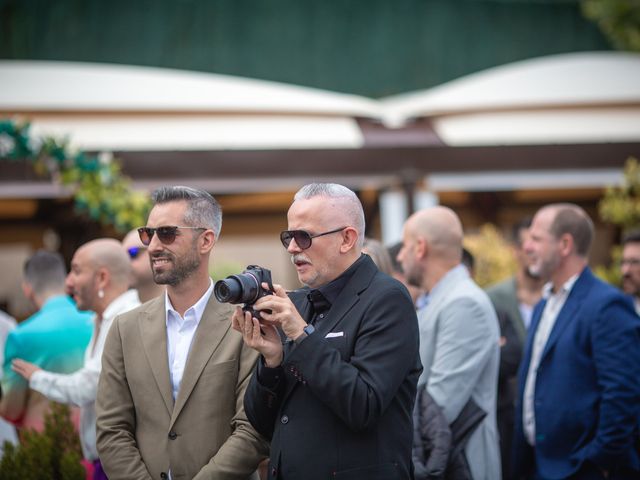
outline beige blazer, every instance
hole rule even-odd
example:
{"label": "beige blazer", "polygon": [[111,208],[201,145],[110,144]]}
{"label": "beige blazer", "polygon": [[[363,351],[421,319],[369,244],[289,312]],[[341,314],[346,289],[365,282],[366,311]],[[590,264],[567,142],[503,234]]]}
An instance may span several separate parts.
{"label": "beige blazer", "polygon": [[245,479],[256,470],[259,462],[268,455],[268,445],[252,427],[245,416],[243,398],[258,353],[243,346],[242,336],[230,328],[231,308],[218,302],[212,294],[194,336],[178,395],[174,405],[169,374],[164,296],[159,297],[115,319],[106,340],[96,402],[97,420],[97,448],[104,469],[110,480],[166,479],[170,469],[172,479]]}

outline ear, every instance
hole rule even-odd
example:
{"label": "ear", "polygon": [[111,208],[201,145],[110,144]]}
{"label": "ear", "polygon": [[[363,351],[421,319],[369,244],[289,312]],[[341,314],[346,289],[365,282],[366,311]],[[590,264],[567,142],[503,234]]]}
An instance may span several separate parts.
{"label": "ear", "polygon": [[30,301],[32,301],[33,295],[33,289],[30,283],[26,282],[27,281],[22,281],[21,285],[24,296]]}
{"label": "ear", "polygon": [[429,246],[427,241],[426,238],[422,237],[418,237],[415,243],[416,247],[416,258],[421,259],[425,258],[428,255],[429,251]]}
{"label": "ear", "polygon": [[200,253],[205,254],[211,251],[214,246],[216,242],[216,238],[215,233],[211,230],[206,230],[200,237],[199,243],[200,247]]}
{"label": "ear", "polygon": [[358,233],[356,229],[352,227],[348,227],[342,231],[342,242],[340,246],[340,253],[346,253],[354,248],[357,242],[358,238]]}
{"label": "ear", "polygon": [[97,285],[99,288],[104,290],[106,288],[110,281],[110,273],[107,268],[103,267],[100,267],[96,272],[97,281]]}
{"label": "ear", "polygon": [[575,252],[575,245],[573,237],[570,234],[566,233],[559,238],[560,252],[563,257],[569,256],[571,254]]}

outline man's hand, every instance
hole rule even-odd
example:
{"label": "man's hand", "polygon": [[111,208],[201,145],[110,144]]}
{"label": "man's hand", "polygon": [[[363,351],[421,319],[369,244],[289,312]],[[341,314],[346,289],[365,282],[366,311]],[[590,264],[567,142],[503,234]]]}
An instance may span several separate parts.
{"label": "man's hand", "polygon": [[[262,297],[256,301],[253,307],[256,310],[260,310],[261,317],[264,319],[263,324],[276,324],[280,326],[287,337],[292,340],[296,339],[304,333],[304,328],[307,324],[301,316],[281,285],[274,284],[274,295],[269,295]],[[267,284],[263,282],[263,288],[268,288]],[[271,313],[264,311],[269,309]]]}
{"label": "man's hand", "polygon": [[258,320],[252,317],[250,312],[244,312],[241,307],[237,307],[232,317],[232,328],[241,333],[245,344],[263,355],[267,367],[274,368],[278,366],[282,363],[283,351],[281,340],[275,325],[260,324]]}
{"label": "man's hand", "polygon": [[12,370],[14,371],[23,377],[28,381],[29,381],[34,372],[42,369],[36,365],[32,363],[27,362],[21,359],[14,359],[12,362]]}

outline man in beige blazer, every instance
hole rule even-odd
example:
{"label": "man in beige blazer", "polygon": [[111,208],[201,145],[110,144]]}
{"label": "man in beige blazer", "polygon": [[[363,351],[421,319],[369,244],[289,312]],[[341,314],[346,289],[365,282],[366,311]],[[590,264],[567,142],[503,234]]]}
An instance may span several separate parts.
{"label": "man in beige blazer", "polygon": [[206,192],[186,187],[163,187],[153,193],[154,204],[146,226],[139,229],[141,239],[148,249],[155,282],[168,286],[165,294],[115,319],[106,341],[97,398],[97,447],[103,467],[109,479],[247,479],[268,454],[268,446],[247,420],[243,406],[243,396],[257,357],[255,352],[244,347],[241,335],[229,327],[230,308],[216,301],[208,272],[209,256],[220,232],[222,211],[216,201]]}

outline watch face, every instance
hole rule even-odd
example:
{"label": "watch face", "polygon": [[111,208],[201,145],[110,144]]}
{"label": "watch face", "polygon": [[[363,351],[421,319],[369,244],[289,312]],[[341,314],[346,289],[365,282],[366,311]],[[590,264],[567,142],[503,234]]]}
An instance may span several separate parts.
{"label": "watch face", "polygon": [[315,330],[314,326],[312,325],[308,325],[304,327],[303,331],[308,335],[312,334]]}

